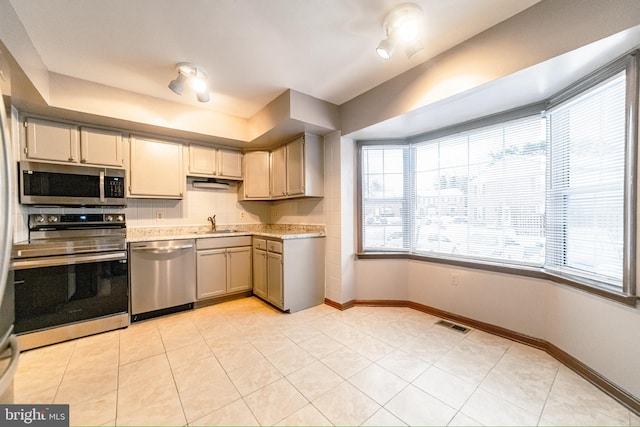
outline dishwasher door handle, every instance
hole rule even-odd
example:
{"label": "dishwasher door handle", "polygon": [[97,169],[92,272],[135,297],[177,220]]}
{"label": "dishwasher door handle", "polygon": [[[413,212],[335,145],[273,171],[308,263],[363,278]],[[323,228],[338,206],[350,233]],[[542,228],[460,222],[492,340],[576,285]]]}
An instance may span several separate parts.
{"label": "dishwasher door handle", "polygon": [[194,248],[194,244],[184,244],[186,245],[163,247],[150,247],[146,246],[134,247],[131,248],[132,251],[159,254],[163,254],[175,252],[181,250]]}

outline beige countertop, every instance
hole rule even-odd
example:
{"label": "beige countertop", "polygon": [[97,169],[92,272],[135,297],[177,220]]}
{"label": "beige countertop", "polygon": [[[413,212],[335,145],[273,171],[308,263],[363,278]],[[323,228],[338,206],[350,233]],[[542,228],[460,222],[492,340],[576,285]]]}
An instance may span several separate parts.
{"label": "beige countertop", "polygon": [[236,226],[220,226],[217,232],[211,232],[210,226],[178,226],[156,227],[129,227],[127,230],[127,242],[137,242],[167,240],[193,239],[227,237],[246,236],[256,236],[281,239],[292,239],[325,237],[325,227],[316,225],[283,225],[279,224],[271,225],[254,224],[248,225],[244,224]]}

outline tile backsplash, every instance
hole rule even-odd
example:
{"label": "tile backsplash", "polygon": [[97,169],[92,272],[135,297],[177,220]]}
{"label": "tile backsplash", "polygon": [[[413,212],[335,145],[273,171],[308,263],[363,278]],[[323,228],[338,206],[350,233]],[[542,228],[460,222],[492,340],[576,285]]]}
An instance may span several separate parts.
{"label": "tile backsplash", "polygon": [[180,200],[138,199],[127,199],[127,207],[124,211],[127,216],[127,224],[133,227],[140,226],[154,226],[193,225],[206,224],[209,216],[216,215],[216,220],[219,225],[235,224],[270,223],[270,210],[269,203],[252,201],[248,202],[239,202],[237,195],[237,184],[233,183],[226,189],[198,189],[192,187],[192,179],[188,178],[185,197]]}
{"label": "tile backsplash", "polygon": [[207,217],[216,215],[216,221],[219,226],[246,224],[293,224],[324,225],[324,199],[319,198],[276,201],[238,201],[236,183],[232,183],[227,189],[197,189],[192,187],[192,181],[189,177],[184,198],[180,200],[154,199],[127,199],[127,207],[123,209],[105,208],[82,208],[34,207],[15,204],[14,242],[28,240],[27,218],[30,213],[126,213],[128,227],[146,227],[153,226],[160,227],[200,225],[208,225]]}

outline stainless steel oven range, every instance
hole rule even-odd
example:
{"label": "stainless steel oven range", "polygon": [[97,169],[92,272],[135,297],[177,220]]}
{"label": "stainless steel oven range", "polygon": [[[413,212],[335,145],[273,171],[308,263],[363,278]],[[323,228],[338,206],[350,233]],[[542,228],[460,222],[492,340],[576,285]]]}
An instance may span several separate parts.
{"label": "stainless steel oven range", "polygon": [[92,334],[129,326],[128,297],[128,267],[125,216],[121,214],[30,214],[29,219],[29,241],[13,245],[12,266],[15,273],[15,330],[21,349],[29,349]]}

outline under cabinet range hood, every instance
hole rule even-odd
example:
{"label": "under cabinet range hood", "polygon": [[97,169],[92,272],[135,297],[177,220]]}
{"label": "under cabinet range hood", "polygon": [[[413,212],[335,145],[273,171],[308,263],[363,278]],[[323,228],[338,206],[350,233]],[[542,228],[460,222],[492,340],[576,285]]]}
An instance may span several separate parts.
{"label": "under cabinet range hood", "polygon": [[192,184],[193,188],[204,189],[226,189],[230,188],[230,183],[218,180],[214,178],[204,180],[194,180]]}
{"label": "under cabinet range hood", "polygon": [[28,162],[22,161],[20,165],[19,183],[20,197],[20,203],[27,205],[54,206],[89,207],[126,207],[125,188],[125,170],[120,169]]}

